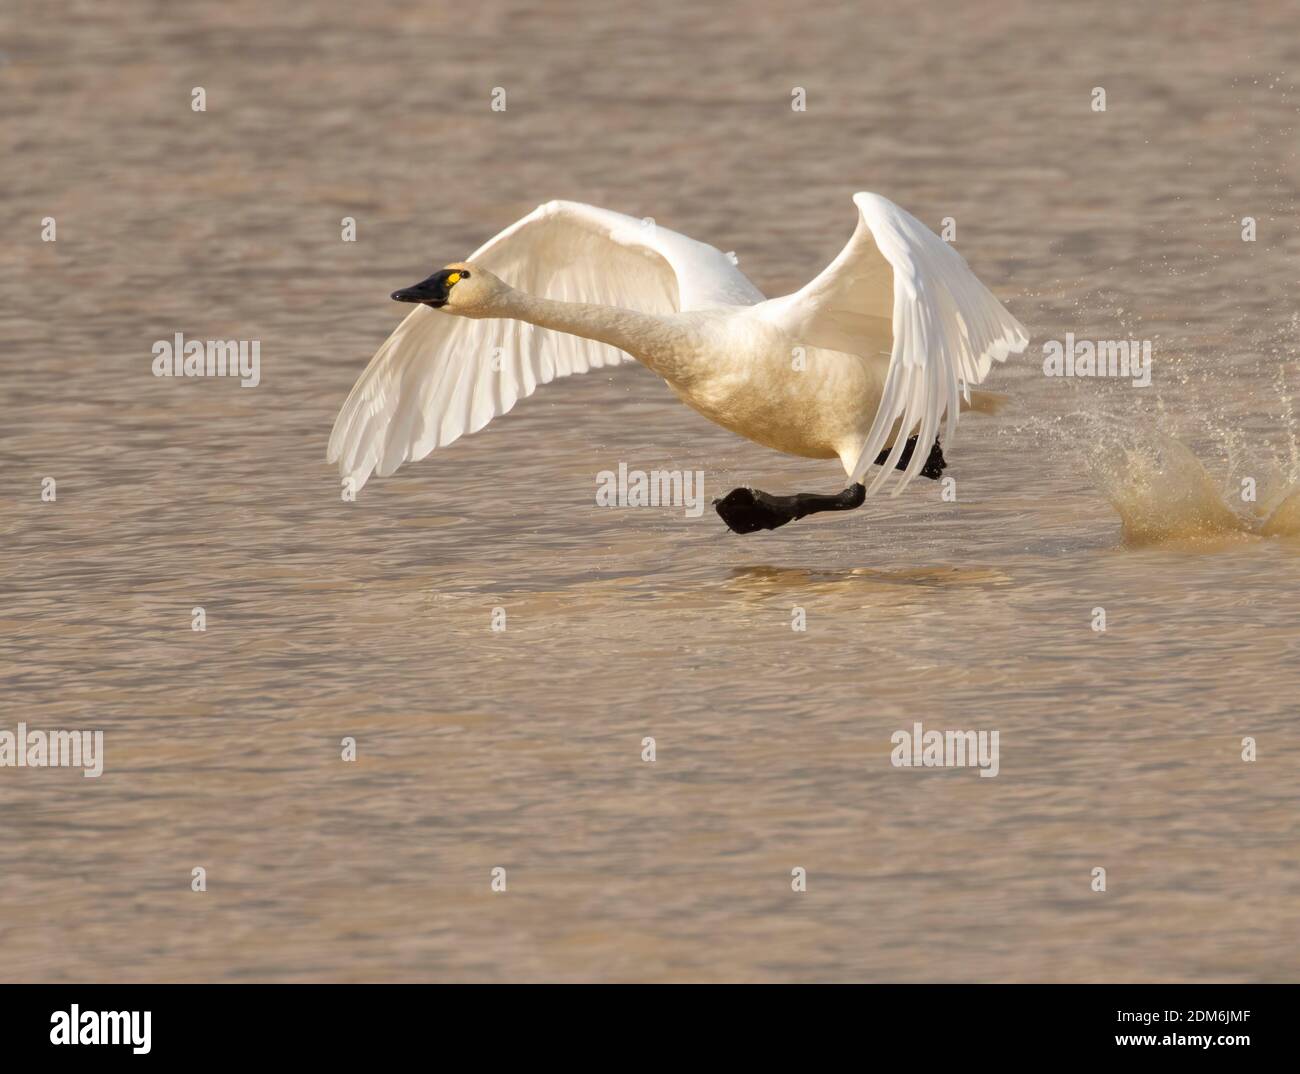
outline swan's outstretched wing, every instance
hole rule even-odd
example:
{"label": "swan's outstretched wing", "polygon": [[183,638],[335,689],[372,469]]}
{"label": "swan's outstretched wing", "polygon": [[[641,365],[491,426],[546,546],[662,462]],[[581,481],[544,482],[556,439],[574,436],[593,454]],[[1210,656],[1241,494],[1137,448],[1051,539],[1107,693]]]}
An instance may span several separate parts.
{"label": "swan's outstretched wing", "polygon": [[[402,321],[361,375],[338,415],[326,454],[358,492],[373,472],[389,476],[405,461],[418,459],[482,427],[551,379],[632,360],[613,346],[507,319],[470,319],[419,306]],[[757,303],[764,298],[724,253],[649,222],[576,202],[548,202],[497,235],[469,257],[517,289],[545,298],[603,304],[652,313]]]}
{"label": "swan's outstretched wing", "polygon": [[880,336],[867,330],[872,320],[887,319],[892,323],[892,353],[880,404],[851,480],[859,482],[887,442],[897,422],[905,434],[896,438],[890,455],[867,491],[874,493],[893,471],[910,433],[918,432],[921,450],[915,451],[892,494],[898,495],[923,465],[946,414],[944,437],[950,443],[955,433],[962,395],[969,399],[969,386],[984,381],[993,362],[1022,351],[1029,341],[1022,326],[976,278],[959,254],[913,216],[880,195],[863,192],[854,196],[860,219],[851,240],[828,267],[798,293],[768,303],[763,313],[806,344],[862,355],[865,338]]}

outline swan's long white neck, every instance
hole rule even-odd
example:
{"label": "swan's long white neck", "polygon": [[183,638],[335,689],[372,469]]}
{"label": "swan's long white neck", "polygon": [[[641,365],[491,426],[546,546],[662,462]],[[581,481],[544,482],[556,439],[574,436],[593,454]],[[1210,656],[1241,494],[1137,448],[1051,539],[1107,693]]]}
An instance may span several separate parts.
{"label": "swan's long white neck", "polygon": [[689,379],[691,373],[688,358],[695,349],[693,334],[676,318],[603,305],[546,299],[511,288],[495,315],[521,320],[539,327],[566,333],[608,344],[624,351],[667,379],[678,381]]}

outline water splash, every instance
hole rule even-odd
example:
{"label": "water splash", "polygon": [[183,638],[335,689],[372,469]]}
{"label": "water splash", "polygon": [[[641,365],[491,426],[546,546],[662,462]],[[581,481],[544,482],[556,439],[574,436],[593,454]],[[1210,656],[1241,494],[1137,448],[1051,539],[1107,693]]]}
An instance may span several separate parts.
{"label": "water splash", "polygon": [[1171,542],[1212,542],[1253,537],[1300,537],[1300,487],[1295,470],[1274,460],[1260,460],[1236,433],[1219,439],[1227,458],[1227,476],[1218,482],[1196,455],[1178,439],[1160,432],[1112,431],[1107,448],[1089,453],[1087,466],[1095,482],[1120,516],[1124,544],[1134,546]]}
{"label": "water splash", "polygon": [[[1184,543],[1206,547],[1269,538],[1300,538],[1300,422],[1287,374],[1294,364],[1289,348],[1277,350],[1272,395],[1257,393],[1272,402],[1266,414],[1233,408],[1210,375],[1201,376],[1177,355],[1167,356],[1163,379],[1177,388],[1178,402],[1168,405],[1162,392],[1144,396],[1136,410],[1131,392],[1081,399],[1081,408],[1055,413],[1026,414],[1005,427],[1016,435],[1051,444],[1072,467],[1088,475],[1119,516],[1125,546]],[[1199,401],[1189,406],[1187,396]]]}

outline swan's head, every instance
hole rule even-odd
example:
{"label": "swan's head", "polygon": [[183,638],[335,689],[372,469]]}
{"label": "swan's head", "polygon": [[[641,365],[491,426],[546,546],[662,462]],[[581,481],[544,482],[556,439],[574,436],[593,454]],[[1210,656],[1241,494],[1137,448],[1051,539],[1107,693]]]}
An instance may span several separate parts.
{"label": "swan's head", "polygon": [[392,293],[392,300],[425,305],[448,312],[471,317],[493,316],[502,306],[511,289],[503,281],[474,263],[452,263],[419,283]]}

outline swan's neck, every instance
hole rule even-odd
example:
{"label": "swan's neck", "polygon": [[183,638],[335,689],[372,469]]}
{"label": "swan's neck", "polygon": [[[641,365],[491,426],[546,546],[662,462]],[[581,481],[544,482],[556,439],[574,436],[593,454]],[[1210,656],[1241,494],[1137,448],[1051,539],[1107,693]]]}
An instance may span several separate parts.
{"label": "swan's neck", "polygon": [[538,327],[550,329],[605,343],[624,351],[668,380],[688,379],[690,375],[688,359],[693,349],[689,331],[674,318],[603,305],[546,299],[513,289],[501,315],[525,321]]}

